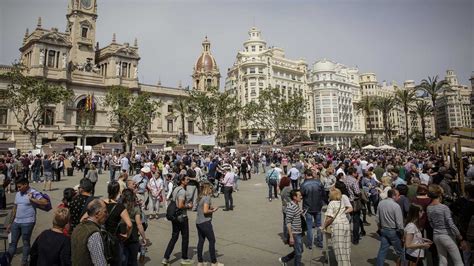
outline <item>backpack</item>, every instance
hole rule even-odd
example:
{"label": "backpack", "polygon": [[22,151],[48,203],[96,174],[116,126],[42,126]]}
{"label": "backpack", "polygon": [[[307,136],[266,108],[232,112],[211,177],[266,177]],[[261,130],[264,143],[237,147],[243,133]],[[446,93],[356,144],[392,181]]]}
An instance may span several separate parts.
{"label": "backpack", "polygon": [[48,212],[52,209],[51,199],[50,199],[49,195],[48,195],[44,193],[39,192],[37,192],[41,194],[43,198],[47,200],[47,204],[45,205],[41,205],[34,203],[31,204],[34,206],[34,207],[42,210]]}
{"label": "backpack", "polygon": [[[103,241],[104,247],[104,256],[106,260],[109,264],[116,260],[117,256],[119,256],[119,254],[117,254],[118,244],[119,246],[118,240],[115,235],[108,231],[102,228],[100,228],[100,233]],[[110,213],[114,213],[113,212],[118,204],[115,204],[112,209]],[[120,224],[120,222],[116,229],[116,233],[117,232]]]}
{"label": "backpack", "polygon": [[[172,199],[168,205],[166,212],[166,216],[167,220],[172,221],[172,222],[177,220],[179,215],[181,214],[181,210],[177,207],[176,200],[177,199]],[[171,195],[173,196],[174,191],[178,189],[177,187],[176,189],[174,189]],[[177,190],[176,195],[177,197],[178,192]],[[181,189],[183,189],[182,187]]]}

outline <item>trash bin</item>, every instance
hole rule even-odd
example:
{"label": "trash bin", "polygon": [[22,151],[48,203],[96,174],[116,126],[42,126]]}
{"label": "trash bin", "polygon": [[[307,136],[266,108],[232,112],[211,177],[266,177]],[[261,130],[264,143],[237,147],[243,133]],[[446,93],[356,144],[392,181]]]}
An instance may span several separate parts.
{"label": "trash bin", "polygon": [[67,176],[73,176],[73,168],[67,168]]}

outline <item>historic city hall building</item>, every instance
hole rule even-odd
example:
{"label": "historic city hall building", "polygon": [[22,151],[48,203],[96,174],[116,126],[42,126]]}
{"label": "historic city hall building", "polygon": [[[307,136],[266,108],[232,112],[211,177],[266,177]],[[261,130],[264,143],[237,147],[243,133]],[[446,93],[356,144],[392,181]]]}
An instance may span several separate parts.
{"label": "historic city hall building", "polygon": [[[113,35],[111,43],[104,47],[99,47],[96,43],[96,21],[98,17],[96,0],[70,0],[66,16],[67,20],[66,32],[61,32],[56,28],[46,29],[42,27],[41,18],[38,19],[36,28],[32,33],[26,31],[21,49],[21,62],[26,66],[25,75],[45,78],[49,81],[71,89],[74,93],[73,99],[69,102],[51,106],[45,110],[40,134],[37,143],[44,144],[59,138],[72,142],[76,145],[81,146],[81,136],[78,132],[81,111],[85,108],[88,97],[92,97],[91,103],[94,111],[93,126],[87,136],[85,145],[96,145],[100,143],[112,142],[116,129],[111,125],[104,102],[108,87],[115,85],[127,86],[133,93],[150,92],[154,100],[161,100],[162,103],[159,116],[152,120],[148,135],[152,143],[164,144],[177,141],[179,135],[182,131],[178,116],[173,110],[173,101],[177,96],[186,95],[185,90],[180,87],[174,88],[161,86],[160,82],[156,85],[140,84],[138,78],[138,73],[140,56],[137,40],[132,43],[118,43]],[[32,147],[28,136],[20,133],[14,114],[6,106],[0,106],[0,140],[15,139],[16,147],[23,150],[30,150]],[[198,61],[193,76],[199,88],[208,82],[214,85],[219,83],[219,77],[217,66],[213,57],[209,62],[210,44],[207,38],[203,43],[203,52]],[[188,119],[185,124],[186,133],[200,134],[193,121]],[[0,74],[11,70],[11,66],[0,66]],[[7,89],[8,82],[4,79],[0,84],[0,89]],[[212,72],[208,79],[208,70]]]}
{"label": "historic city hall building", "polygon": [[[46,108],[42,119],[43,123],[37,143],[43,144],[58,140],[66,140],[79,146],[83,145],[79,127],[82,110],[89,108],[93,110],[93,126],[87,134],[86,145],[94,145],[113,142],[116,130],[110,121],[104,102],[108,87],[115,85],[125,86],[135,93],[149,92],[154,100],[161,100],[160,114],[151,121],[148,133],[149,141],[158,147],[172,142],[177,143],[182,130],[178,114],[172,110],[175,97],[187,95],[181,85],[177,88],[165,87],[160,84],[152,85],[139,83],[138,74],[140,57],[137,39],[132,43],[117,43],[114,33],[110,44],[100,48],[96,41],[97,0],[69,0],[67,15],[67,26],[65,32],[61,32],[56,28],[44,29],[39,17],[36,29],[30,33],[27,29],[20,49],[22,62],[25,67],[25,75],[45,78],[50,82],[72,89],[74,96],[71,101]],[[358,69],[325,59],[317,61],[310,68],[304,59],[288,59],[282,48],[268,47],[259,29],[252,27],[248,33],[249,37],[243,44],[243,50],[237,52],[235,63],[226,71],[225,90],[230,90],[244,104],[258,100],[261,91],[268,87],[277,88],[286,95],[300,93],[309,104],[303,129],[307,135],[323,144],[332,145],[338,148],[348,148],[355,138],[362,138],[368,133],[367,120],[371,119],[377,142],[383,142],[382,114],[374,109],[368,117],[353,107],[364,96],[392,96],[396,90],[414,88],[414,81],[406,81],[403,86],[379,84],[374,73],[359,73]],[[441,94],[438,100],[438,125],[441,133],[446,133],[451,127],[471,127],[472,95],[467,86],[459,85],[454,71],[448,70],[446,78],[452,90]],[[206,37],[202,43],[202,52],[194,66],[192,76],[193,81],[192,88],[203,91],[211,87],[219,88],[221,74],[216,61],[211,52],[211,44]],[[13,140],[17,148],[29,151],[32,147],[28,135],[21,133],[13,113],[0,102],[0,140]],[[265,129],[257,129],[248,121],[242,121],[238,126],[241,141],[253,143],[269,137],[272,133]],[[390,114],[389,122],[391,126],[393,137],[404,134],[404,113],[395,107]],[[187,117],[184,124],[186,133],[199,134],[197,122]],[[410,131],[421,128],[418,116],[410,114]],[[434,135],[434,118],[427,118],[427,136]],[[0,74],[11,70],[12,66],[0,66]],[[8,81],[0,80],[0,89],[7,89]]]}

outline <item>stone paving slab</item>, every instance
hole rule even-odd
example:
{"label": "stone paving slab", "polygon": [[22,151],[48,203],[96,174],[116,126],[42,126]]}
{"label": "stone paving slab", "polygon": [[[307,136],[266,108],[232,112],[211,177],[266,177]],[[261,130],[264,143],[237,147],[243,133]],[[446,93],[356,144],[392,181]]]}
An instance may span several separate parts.
{"label": "stone paving slab", "polygon": [[[213,221],[214,230],[216,237],[216,246],[218,261],[227,265],[279,265],[278,258],[291,252],[291,248],[283,244],[280,236],[282,229],[282,216],[280,199],[269,202],[267,198],[268,190],[263,175],[258,175],[247,181],[240,181],[240,191],[233,193],[235,206],[234,211],[223,212],[224,196],[220,194],[219,198],[213,199],[213,205],[222,207],[214,214]],[[148,249],[145,265],[160,265],[166,246],[171,236],[171,223],[164,218],[164,207],[159,210],[162,214],[158,220],[150,220],[146,234],[153,244]],[[373,217],[369,217],[369,221],[372,225],[366,229],[368,235],[361,240],[359,245],[352,247],[352,265],[374,265],[379,243],[376,237]],[[61,201],[63,188],[76,186],[83,174],[79,172],[75,172],[75,176],[63,177],[61,182],[53,182],[54,191],[48,192],[52,200],[53,206],[57,206]],[[198,238],[195,223],[196,213],[188,211],[190,224],[190,235],[189,250],[190,256],[197,265],[196,247]],[[32,243],[38,234],[52,225],[52,212],[45,212],[38,209],[37,222],[33,234]],[[312,251],[304,247],[303,260],[304,265],[322,265],[322,250],[314,247]],[[97,195],[106,196],[106,188],[109,174],[101,174],[96,187]],[[170,260],[172,265],[179,265],[181,253],[181,237],[176,244]],[[204,246],[204,260],[210,261],[208,251],[208,242]],[[395,265],[393,252],[389,255],[386,265]],[[13,265],[20,265],[21,254],[14,256]],[[42,184],[32,183],[32,187],[42,190]],[[7,194],[8,202],[12,203],[14,194]],[[17,253],[21,251],[22,243],[20,239]]]}

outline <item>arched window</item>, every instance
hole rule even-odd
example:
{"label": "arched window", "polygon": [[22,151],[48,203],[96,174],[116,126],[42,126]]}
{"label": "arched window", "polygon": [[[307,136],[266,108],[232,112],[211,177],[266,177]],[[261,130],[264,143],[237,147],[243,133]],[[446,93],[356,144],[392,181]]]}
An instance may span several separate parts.
{"label": "arched window", "polygon": [[[80,100],[77,105],[76,114],[76,125],[95,125],[96,115],[96,107],[95,102],[93,96],[89,96]],[[90,100],[87,99],[89,98]]]}

